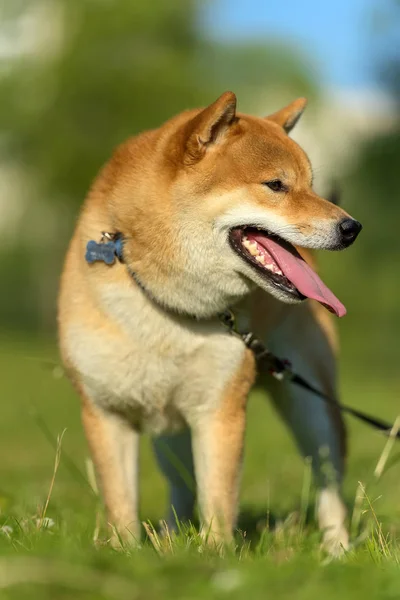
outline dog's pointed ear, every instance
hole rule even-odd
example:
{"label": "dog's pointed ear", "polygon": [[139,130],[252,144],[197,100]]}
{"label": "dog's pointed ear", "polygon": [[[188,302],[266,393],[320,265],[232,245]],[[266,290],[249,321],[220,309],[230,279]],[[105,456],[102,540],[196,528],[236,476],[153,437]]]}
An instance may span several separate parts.
{"label": "dog's pointed ear", "polygon": [[282,109],[266,117],[267,120],[272,121],[276,123],[282,127],[286,133],[290,132],[296,124],[300,118],[308,101],[304,98],[298,98],[288,105]]}
{"label": "dog's pointed ear", "polygon": [[204,109],[191,120],[189,124],[189,134],[186,147],[189,154],[194,158],[200,158],[209,146],[220,141],[227,133],[230,127],[236,120],[236,97],[234,93],[230,92],[225,92],[213,103]]}

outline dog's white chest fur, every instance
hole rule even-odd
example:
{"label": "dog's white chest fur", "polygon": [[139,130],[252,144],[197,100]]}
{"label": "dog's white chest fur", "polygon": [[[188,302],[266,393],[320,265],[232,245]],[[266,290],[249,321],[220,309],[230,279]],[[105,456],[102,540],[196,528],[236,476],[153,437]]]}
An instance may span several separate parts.
{"label": "dog's white chest fur", "polygon": [[153,305],[141,290],[129,283],[125,287],[107,284],[98,289],[102,309],[112,321],[114,327],[94,329],[86,327],[83,321],[70,323],[67,335],[67,344],[70,360],[80,372],[85,391],[97,405],[125,416],[139,427],[158,433],[177,430],[187,421],[194,422],[214,403],[219,401],[224,388],[233,377],[243,358],[245,349],[241,341],[230,336],[218,322],[203,322],[171,316]]}

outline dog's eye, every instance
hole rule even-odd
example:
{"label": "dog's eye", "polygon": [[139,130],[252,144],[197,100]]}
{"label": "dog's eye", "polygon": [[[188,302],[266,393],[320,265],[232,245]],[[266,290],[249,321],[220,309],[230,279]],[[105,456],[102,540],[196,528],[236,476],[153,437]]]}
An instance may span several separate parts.
{"label": "dog's eye", "polygon": [[263,183],[263,185],[265,185],[275,192],[282,192],[287,191],[287,189],[285,185],[284,185],[282,181],[277,179],[277,180],[268,181]]}

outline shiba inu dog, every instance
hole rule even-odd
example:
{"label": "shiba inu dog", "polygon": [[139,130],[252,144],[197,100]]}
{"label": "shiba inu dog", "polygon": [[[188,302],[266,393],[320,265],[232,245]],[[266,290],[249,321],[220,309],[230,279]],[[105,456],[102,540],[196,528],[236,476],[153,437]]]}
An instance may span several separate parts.
{"label": "shiba inu dog", "polygon": [[[136,136],[117,149],[94,183],[85,202],[66,257],[59,298],[59,333],[62,358],[82,401],[83,424],[100,481],[110,523],[128,540],[139,537],[138,498],[138,453],[140,432],[147,431],[153,436],[156,455],[170,486],[170,504],[179,519],[191,518],[196,494],[188,484],[184,472],[195,477],[202,528],[215,541],[230,540],[235,525],[248,393],[255,380],[254,357],[241,340],[227,333],[217,316],[229,307],[278,355],[288,358],[302,375],[327,394],[335,398],[335,336],[326,308],[341,317],[346,309],[315,273],[309,248],[339,250],[352,244],[362,227],[341,208],[316,195],[312,188],[312,170],[306,154],[288,135],[306,106],[304,98],[263,119],[237,113],[235,95],[228,91],[206,109],[185,111],[159,128]],[[274,403],[292,431],[303,454],[312,457],[315,476],[319,486],[318,517],[327,547],[333,551],[348,545],[344,507],[339,493],[345,452],[345,432],[339,411],[318,401],[308,392],[270,379],[266,383]],[[101,236],[106,241],[119,239],[119,259],[84,258],[88,242],[99,248]],[[324,451],[333,468],[329,477],[322,467]],[[175,523],[171,508],[168,522]]]}

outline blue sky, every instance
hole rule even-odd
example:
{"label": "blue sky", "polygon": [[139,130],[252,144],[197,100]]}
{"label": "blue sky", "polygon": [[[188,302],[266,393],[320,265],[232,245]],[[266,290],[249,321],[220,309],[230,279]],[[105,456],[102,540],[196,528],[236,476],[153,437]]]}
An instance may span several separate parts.
{"label": "blue sky", "polygon": [[373,68],[374,59],[373,48],[371,44],[373,23],[376,17],[374,11],[379,4],[380,0],[210,0],[207,6],[204,25],[209,35],[220,39],[236,39],[241,40],[250,38],[287,40],[291,45],[299,48],[315,66],[322,83],[329,86],[354,89],[375,87]]}

